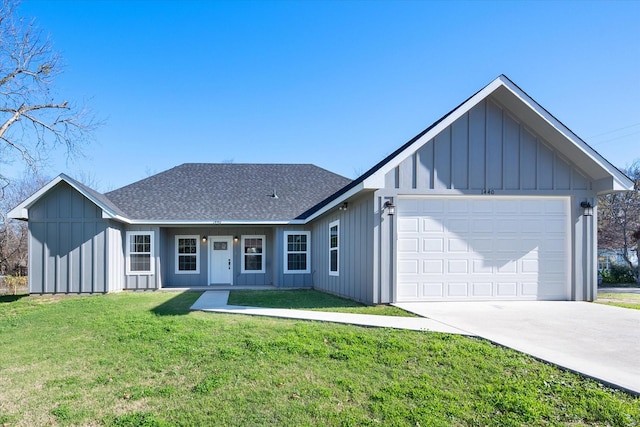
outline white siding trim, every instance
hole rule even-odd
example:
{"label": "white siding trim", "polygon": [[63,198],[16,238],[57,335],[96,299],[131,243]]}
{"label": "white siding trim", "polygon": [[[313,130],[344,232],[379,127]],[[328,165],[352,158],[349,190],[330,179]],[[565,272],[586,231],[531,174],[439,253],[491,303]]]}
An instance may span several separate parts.
{"label": "white siding trim", "polygon": [[[336,220],[329,224],[329,276],[339,276],[340,264],[340,221]],[[336,227],[337,231],[337,245],[334,247],[332,247],[331,242],[331,229]],[[332,271],[331,260],[332,251],[336,251],[336,269]]]}
{"label": "white siding trim", "polygon": [[[283,268],[284,274],[301,274],[310,273],[311,255],[311,231],[284,231],[283,256]],[[288,265],[288,253],[302,253],[306,254],[306,270],[289,270]],[[288,237],[291,235],[305,235],[307,239],[306,244],[306,251],[288,251]]]}
{"label": "white siding trim", "polygon": [[[241,273],[246,274],[257,274],[266,272],[266,235],[242,235],[241,240]],[[251,253],[245,253],[245,243],[246,239],[262,239],[262,252],[260,253],[261,257],[261,270],[246,270],[245,265],[245,257],[248,255],[252,255]],[[259,254],[254,254],[255,255]]]}
{"label": "white siding trim", "polygon": [[[174,249],[175,257],[175,274],[200,274],[200,235],[175,235],[175,245]],[[178,252],[179,248],[179,239],[195,239],[196,243],[196,250],[195,254],[181,254]],[[196,270],[179,270],[179,256],[189,256],[195,255],[196,259]]]}
{"label": "white siding trim", "polygon": [[[130,276],[143,275],[154,275],[155,269],[156,257],[155,259],[154,231],[127,231],[126,234],[126,274]],[[132,255],[131,250],[130,252],[131,246],[130,241],[131,237],[138,235],[146,235],[150,236],[150,269],[147,271],[131,271],[131,260],[130,255]]]}

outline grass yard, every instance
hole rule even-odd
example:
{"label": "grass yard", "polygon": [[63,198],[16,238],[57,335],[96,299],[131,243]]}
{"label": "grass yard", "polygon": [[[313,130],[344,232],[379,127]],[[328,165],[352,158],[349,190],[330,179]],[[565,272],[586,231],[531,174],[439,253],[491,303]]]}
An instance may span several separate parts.
{"label": "grass yard", "polygon": [[352,313],[408,317],[419,317],[414,314],[393,306],[388,305],[366,306],[354,301],[314,290],[269,290],[267,291],[231,291],[229,296],[228,305],[234,305],[273,308],[279,308],[309,310]]}
{"label": "grass yard", "polygon": [[599,293],[596,302],[601,304],[612,305],[627,308],[633,309],[640,310],[640,294],[634,293]]}
{"label": "grass yard", "polygon": [[358,327],[354,326],[187,311],[200,294],[152,292],[83,297],[0,297],[0,426],[78,425],[109,426],[235,425],[414,426],[534,426],[564,425],[632,426],[640,424],[640,399],[537,361],[526,355],[476,339],[444,334]]}

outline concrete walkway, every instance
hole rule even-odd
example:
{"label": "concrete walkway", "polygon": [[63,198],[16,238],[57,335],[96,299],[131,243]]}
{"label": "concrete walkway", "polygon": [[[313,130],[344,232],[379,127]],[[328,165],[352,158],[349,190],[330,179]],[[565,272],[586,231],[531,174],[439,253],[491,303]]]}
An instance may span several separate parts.
{"label": "concrete walkway", "polygon": [[240,314],[293,319],[321,321],[371,327],[381,327],[422,331],[428,331],[457,334],[468,334],[460,330],[437,321],[421,317],[405,317],[385,316],[304,310],[250,307],[244,306],[227,306],[229,291],[207,291],[192,305],[191,310],[232,314]]}
{"label": "concrete walkway", "polygon": [[323,321],[372,327],[380,327],[449,333],[481,337],[496,343],[531,355],[537,358],[596,379],[606,384],[640,395],[640,311],[584,302],[548,302],[544,301],[399,303],[393,305],[421,316],[421,318],[410,318],[302,310],[262,308],[226,305],[230,291],[206,291],[193,305],[190,309],[211,312],[265,316],[292,319]]}

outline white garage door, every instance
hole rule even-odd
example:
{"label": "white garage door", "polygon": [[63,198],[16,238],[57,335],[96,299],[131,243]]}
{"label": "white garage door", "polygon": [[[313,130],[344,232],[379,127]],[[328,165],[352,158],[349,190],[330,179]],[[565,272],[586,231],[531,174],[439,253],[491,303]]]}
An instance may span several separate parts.
{"label": "white garage door", "polygon": [[396,301],[479,300],[564,300],[569,298],[568,198],[520,198],[487,196],[483,197],[417,198],[397,200],[397,278]]}

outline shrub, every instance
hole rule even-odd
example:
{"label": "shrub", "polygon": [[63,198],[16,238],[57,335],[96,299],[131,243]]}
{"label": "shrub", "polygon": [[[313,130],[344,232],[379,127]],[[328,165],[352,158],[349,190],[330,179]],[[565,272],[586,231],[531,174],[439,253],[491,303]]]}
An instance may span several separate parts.
{"label": "shrub", "polygon": [[603,283],[610,284],[615,284],[632,283],[636,282],[633,270],[629,266],[618,264],[611,264],[608,269],[602,270],[601,273]]}
{"label": "shrub", "polygon": [[19,291],[26,292],[28,285],[28,281],[26,276],[5,276],[0,280],[0,285],[2,285],[13,295],[17,295]]}

